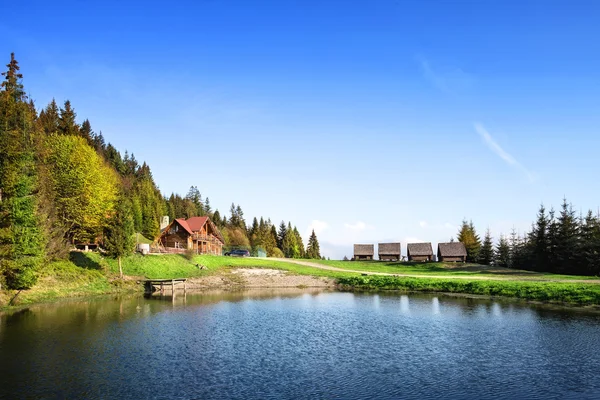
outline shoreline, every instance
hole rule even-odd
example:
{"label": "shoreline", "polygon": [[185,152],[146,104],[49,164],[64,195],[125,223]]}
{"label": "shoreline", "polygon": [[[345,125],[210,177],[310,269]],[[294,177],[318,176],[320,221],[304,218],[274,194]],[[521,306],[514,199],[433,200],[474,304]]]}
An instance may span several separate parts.
{"label": "shoreline", "polygon": [[[496,301],[505,301],[547,306],[575,310],[600,311],[600,304],[573,302],[567,302],[551,298],[543,299],[535,298],[532,293],[528,292],[530,296],[512,296],[490,293],[476,293],[477,281],[466,282],[467,286],[461,289],[454,287],[450,290],[437,290],[431,282],[441,285],[448,281],[428,278],[395,278],[391,280],[375,276],[348,278],[337,278],[297,274],[278,269],[260,268],[233,268],[209,275],[187,279],[187,290],[193,293],[212,292],[210,291],[234,292],[258,289],[287,289],[335,291],[359,293],[414,294],[428,294],[441,296],[467,298]],[[134,295],[145,293],[140,277],[126,276],[123,281],[115,280],[102,291],[88,291],[84,286],[70,293],[50,296],[42,292],[27,301],[21,304],[0,306],[0,312],[17,311],[31,306],[100,298],[111,296]],[[420,282],[430,284],[415,288],[407,284]],[[376,282],[385,279],[385,284]],[[502,281],[491,282],[502,285]],[[176,289],[178,293],[183,289]]]}

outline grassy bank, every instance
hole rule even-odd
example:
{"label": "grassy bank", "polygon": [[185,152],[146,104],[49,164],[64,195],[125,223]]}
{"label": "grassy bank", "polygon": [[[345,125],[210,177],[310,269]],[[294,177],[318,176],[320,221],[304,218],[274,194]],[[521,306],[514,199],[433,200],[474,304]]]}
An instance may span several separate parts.
{"label": "grassy bank", "polygon": [[594,276],[561,275],[549,273],[545,273],[476,264],[472,264],[432,262],[419,263],[413,262],[348,261],[318,260],[309,260],[312,262],[322,265],[348,270],[357,270],[369,272],[375,272],[395,274],[402,274],[430,276],[480,276],[490,278],[513,278],[517,280],[594,280],[599,278]]}
{"label": "grassy bank", "polygon": [[424,292],[438,292],[471,294],[476,295],[509,297],[534,301],[580,305],[600,305],[600,285],[595,284],[529,281],[462,280],[454,279],[412,278],[378,276],[340,277],[337,283],[345,290],[390,290]]}
{"label": "grassy bank", "polygon": [[[529,300],[585,305],[589,304],[600,305],[600,284],[576,282],[552,282],[557,279],[594,279],[594,277],[574,277],[495,268],[471,264],[463,265],[436,263],[410,263],[354,262],[306,260],[319,265],[338,268],[343,271],[335,271],[270,259],[238,258],[215,256],[195,256],[189,259],[181,255],[133,255],[123,259],[124,281],[118,278],[118,263],[97,253],[72,252],[69,260],[48,263],[40,272],[40,278],[36,286],[19,294],[16,304],[21,305],[53,301],[63,298],[138,291],[144,289],[137,281],[142,279],[197,278],[210,275],[228,274],[233,268],[264,268],[284,270],[292,274],[335,278],[344,289],[371,290],[389,290],[461,293],[478,295],[511,297]],[[417,275],[420,277],[364,276],[358,271]],[[0,291],[0,307],[5,307],[16,292],[10,291]],[[490,279],[455,279],[470,276]]]}

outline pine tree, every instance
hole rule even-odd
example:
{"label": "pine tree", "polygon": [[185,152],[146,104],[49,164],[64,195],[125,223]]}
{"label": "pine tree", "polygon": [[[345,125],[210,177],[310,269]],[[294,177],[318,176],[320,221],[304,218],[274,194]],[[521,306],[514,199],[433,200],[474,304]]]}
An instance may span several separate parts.
{"label": "pine tree", "polygon": [[202,216],[205,214],[202,199],[200,192],[196,186],[191,186],[185,198],[190,201],[193,206],[193,210],[190,211],[189,217],[194,216]]}
{"label": "pine tree", "polygon": [[204,205],[204,210],[206,214],[207,215],[212,218],[212,210],[209,199],[210,198],[206,197]]}
{"label": "pine tree", "polygon": [[60,109],[60,114],[58,131],[65,135],[79,135],[79,127],[76,122],[76,114],[69,100],[65,100],[64,107]]}
{"label": "pine tree", "polygon": [[223,227],[220,213],[217,208],[214,213],[213,216],[213,221],[217,226],[217,227],[221,228]]}
{"label": "pine tree", "polygon": [[501,234],[499,241],[495,254],[495,264],[501,267],[505,267],[506,268],[510,267],[510,255],[511,251],[509,243],[507,239]]}
{"label": "pine tree", "polygon": [[43,130],[46,135],[52,134],[58,132],[59,128],[60,120],[59,109],[54,98],[53,98],[46,108],[40,113],[39,122]]}
{"label": "pine tree", "polygon": [[494,259],[495,254],[494,253],[494,249],[491,234],[489,229],[487,229],[485,237],[483,243],[479,252],[479,258],[478,263],[485,265],[490,265]]}
{"label": "pine tree", "polygon": [[538,212],[537,222],[533,226],[531,231],[529,234],[529,243],[528,250],[531,261],[528,263],[534,271],[545,271],[548,267],[548,250],[549,246],[548,239],[548,218],[546,215],[546,209],[542,203]]}
{"label": "pine tree", "polygon": [[91,127],[91,124],[87,118],[81,125],[80,129],[79,130],[79,134],[87,141],[90,146],[94,147],[93,141],[94,133]]}
{"label": "pine tree", "polygon": [[11,53],[11,61],[8,65],[8,71],[2,74],[5,78],[0,91],[0,270],[9,289],[23,290],[35,285],[37,278],[36,272],[43,260],[45,244],[38,207],[38,198],[37,193],[38,177],[35,161],[35,152],[33,146],[33,137],[36,133],[35,128],[34,115],[25,100],[24,90],[19,80],[22,79],[17,62]]}
{"label": "pine tree", "polygon": [[301,236],[298,230],[297,230],[296,226],[294,226],[293,231],[295,236],[297,248],[295,258],[305,258],[306,254],[305,253],[305,249],[303,241]]}
{"label": "pine tree", "polygon": [[134,235],[134,222],[132,216],[131,208],[127,199],[121,198],[118,203],[115,212],[104,231],[104,246],[109,256],[118,260],[120,277],[123,278],[122,262],[121,258],[131,253],[135,244]]}
{"label": "pine tree", "polygon": [[283,242],[287,233],[287,228],[285,222],[282,220],[280,224],[278,233],[277,234],[277,247],[282,251],[284,251],[283,246]]}
{"label": "pine tree", "polygon": [[281,249],[283,253],[286,258],[299,258],[300,254],[299,247],[297,241],[297,237],[289,222],[288,223],[282,243],[282,249]]}
{"label": "pine tree", "polygon": [[468,223],[465,219],[463,221],[457,237],[458,241],[463,243],[467,251],[467,262],[478,262],[478,256],[481,246],[481,242],[479,236],[477,235],[472,221]]}
{"label": "pine tree", "polygon": [[563,202],[558,220],[557,245],[557,254],[558,272],[567,274],[571,273],[575,273],[573,263],[577,256],[577,246],[579,238],[579,222],[575,215],[572,205],[568,203],[566,199],[563,199]]}
{"label": "pine tree", "polygon": [[11,58],[10,62],[5,66],[9,69],[1,74],[1,75],[5,77],[4,81],[1,83],[0,87],[5,94],[11,96],[13,100],[17,103],[24,102],[27,98],[24,91],[24,88],[21,81],[24,76],[19,72],[20,68],[18,62],[15,58],[14,53],[11,53]]}
{"label": "pine tree", "polygon": [[312,259],[319,259],[321,258],[319,245],[317,237],[313,229],[310,237],[308,242],[306,254],[307,258]]}

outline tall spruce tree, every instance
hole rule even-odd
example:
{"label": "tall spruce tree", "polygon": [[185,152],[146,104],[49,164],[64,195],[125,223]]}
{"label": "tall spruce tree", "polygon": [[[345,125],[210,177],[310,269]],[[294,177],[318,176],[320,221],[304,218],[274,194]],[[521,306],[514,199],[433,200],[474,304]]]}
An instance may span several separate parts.
{"label": "tall spruce tree", "polygon": [[479,252],[479,258],[478,263],[485,265],[491,265],[494,259],[495,254],[494,253],[494,248],[492,239],[491,234],[489,228],[488,228],[485,235],[483,243]]}
{"label": "tall spruce tree", "polygon": [[9,289],[26,290],[36,283],[37,277],[36,272],[43,260],[45,244],[38,208],[37,186],[38,180],[33,137],[36,133],[34,120],[35,116],[27,103],[21,82],[22,76],[19,72],[19,66],[12,53],[7,72],[1,73],[5,78],[0,91],[0,271]]}
{"label": "tall spruce tree", "polygon": [[76,114],[69,100],[65,100],[64,107],[60,109],[59,125],[58,130],[61,133],[65,135],[79,135],[79,127],[76,122]]}
{"label": "tall spruce tree", "polygon": [[285,252],[283,248],[283,242],[287,233],[287,228],[285,222],[282,220],[280,224],[278,233],[277,234],[277,246],[281,251]]}
{"label": "tall spruce tree", "polygon": [[548,229],[549,221],[543,204],[539,208],[537,219],[532,228],[532,230],[529,234],[528,249],[530,261],[529,265],[530,269],[537,271],[542,271],[547,270],[549,261],[549,252]]}
{"label": "tall spruce tree", "polygon": [[118,202],[115,212],[109,221],[104,231],[104,246],[108,255],[113,258],[117,258],[118,262],[120,277],[123,278],[122,257],[132,253],[135,244],[134,233],[134,223],[131,210],[128,199],[122,197]]}
{"label": "tall spruce tree", "polygon": [[308,242],[306,254],[307,258],[312,259],[321,259],[319,243],[316,235],[314,229],[313,229]]}
{"label": "tall spruce tree", "polygon": [[510,255],[511,251],[509,243],[507,239],[501,234],[496,250],[495,255],[495,264],[501,267],[505,267],[506,268],[510,267]]}
{"label": "tall spruce tree", "polygon": [[572,205],[568,203],[566,199],[563,199],[563,203],[561,207],[561,211],[557,221],[558,225],[557,240],[557,256],[558,272],[568,274],[576,273],[573,263],[577,258],[579,235],[579,221],[576,217]]}

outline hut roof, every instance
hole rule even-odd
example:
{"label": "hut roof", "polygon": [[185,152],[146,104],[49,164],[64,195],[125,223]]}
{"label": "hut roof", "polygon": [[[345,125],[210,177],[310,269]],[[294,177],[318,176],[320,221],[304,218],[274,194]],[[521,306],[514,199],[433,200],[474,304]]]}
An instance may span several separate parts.
{"label": "hut roof", "polygon": [[354,255],[374,256],[374,245],[372,244],[355,244],[354,247]]}
{"label": "hut roof", "polygon": [[201,230],[202,228],[206,223],[208,219],[208,217],[204,216],[205,217],[201,217],[195,216],[197,217],[192,217],[187,219],[186,221],[190,228],[192,232],[196,232]]}
{"label": "hut roof", "polygon": [[177,219],[173,222],[176,222],[191,235],[192,233],[192,229],[191,231],[190,227],[187,222],[184,218],[180,218],[178,219]]}
{"label": "hut roof", "polygon": [[464,243],[460,242],[451,242],[447,243],[438,243],[438,250],[439,254],[443,257],[458,257],[462,256],[467,257],[467,252]]}
{"label": "hut roof", "polygon": [[409,256],[432,256],[433,254],[432,246],[430,242],[425,242],[427,243],[411,243],[407,244],[407,252]]}
{"label": "hut roof", "polygon": [[399,243],[379,243],[378,246],[378,254],[387,255],[400,255],[401,253],[401,243],[397,242]]}

